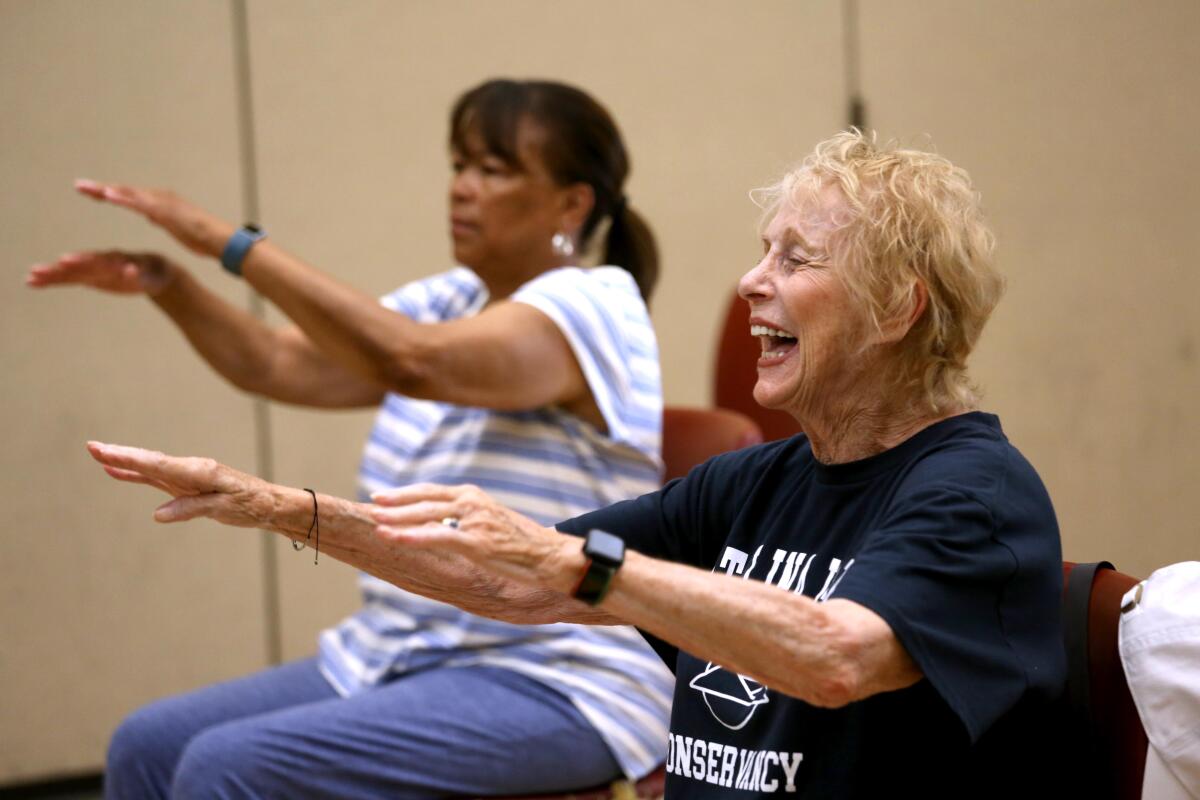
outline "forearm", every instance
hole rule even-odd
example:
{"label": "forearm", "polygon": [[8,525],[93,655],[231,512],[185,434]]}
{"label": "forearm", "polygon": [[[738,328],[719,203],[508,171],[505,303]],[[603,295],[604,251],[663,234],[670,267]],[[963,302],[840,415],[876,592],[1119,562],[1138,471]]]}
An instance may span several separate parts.
{"label": "forearm", "polygon": [[150,298],[165,313],[180,330],[197,353],[219,374],[237,387],[255,393],[273,397],[279,393],[272,383],[272,360],[275,349],[275,333],[271,328],[248,312],[229,303],[205,287],[186,270],[174,266],[174,277],[162,290]]}
{"label": "forearm", "polygon": [[547,315],[524,303],[497,303],[481,313],[435,325],[419,323],[378,303],[375,299],[316,270],[268,239],[253,246],[243,264],[243,277],[282,310],[328,359],[359,380],[409,397],[504,410],[523,410],[556,404],[602,428],[604,423],[575,354],[561,329]]}
{"label": "forearm", "polygon": [[267,239],[252,247],[243,265],[243,275],[256,290],[269,299],[300,327],[313,343],[339,364],[361,376],[397,391],[403,391],[418,371],[422,361],[419,355],[422,326],[382,306],[373,298],[318,271]]}
{"label": "forearm", "polygon": [[[558,608],[563,598],[554,592],[521,584],[484,571],[464,557],[449,552],[399,547],[383,540],[374,531],[376,524],[368,514],[369,505],[317,493],[320,522],[319,549],[321,554],[336,559],[401,588],[459,607],[472,613],[516,623],[535,624],[558,621],[561,617]],[[306,490],[270,485],[271,499],[263,520],[264,527],[295,541],[305,541],[311,547],[318,546],[314,536],[306,539],[313,519],[313,498]]]}
{"label": "forearm", "polygon": [[385,391],[383,387],[344,369],[320,351],[297,328],[273,329],[245,310],[224,301],[183,270],[177,268],[176,278],[152,298],[180,329],[198,354],[220,374],[238,388],[277,401],[312,407],[331,408],[373,407],[381,401]]}
{"label": "forearm", "polygon": [[[718,574],[629,552],[605,600],[592,614],[604,613],[641,628],[691,654],[818,706],[835,707],[881,692],[912,684],[921,675],[884,623],[868,610],[847,601],[833,600],[824,603],[762,583]],[[576,543],[568,541],[552,570],[554,577],[543,584],[562,594],[570,591],[585,565]],[[587,621],[587,615],[563,614],[572,621]]]}

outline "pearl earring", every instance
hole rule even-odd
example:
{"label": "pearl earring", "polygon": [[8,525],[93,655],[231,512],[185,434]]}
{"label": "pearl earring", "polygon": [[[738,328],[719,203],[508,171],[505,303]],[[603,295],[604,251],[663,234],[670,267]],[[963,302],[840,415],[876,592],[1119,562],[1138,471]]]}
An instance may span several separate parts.
{"label": "pearl earring", "polygon": [[563,232],[558,232],[552,237],[551,244],[553,250],[555,254],[565,258],[571,257],[575,251],[573,239]]}

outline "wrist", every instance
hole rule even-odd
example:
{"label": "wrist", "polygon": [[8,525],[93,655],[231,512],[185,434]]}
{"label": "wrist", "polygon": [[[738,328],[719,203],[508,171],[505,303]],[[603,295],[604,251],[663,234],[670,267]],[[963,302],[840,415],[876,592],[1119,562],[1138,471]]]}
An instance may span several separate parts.
{"label": "wrist", "polygon": [[207,231],[204,237],[204,249],[206,254],[219,260],[228,242],[241,226],[237,226],[220,219],[213,218],[206,227]]}
{"label": "wrist", "polygon": [[154,256],[139,270],[138,279],[141,286],[146,295],[153,298],[158,296],[178,282],[178,278],[182,268],[169,260],[160,256]]}
{"label": "wrist", "polygon": [[268,483],[263,493],[264,503],[261,516],[264,528],[291,538],[304,535],[312,521],[312,497],[304,490]]}
{"label": "wrist", "polygon": [[576,599],[595,607],[603,602],[625,560],[625,543],[620,537],[600,529],[592,529],[586,534],[582,549],[585,565],[571,594]]}
{"label": "wrist", "polygon": [[577,537],[560,533],[556,545],[549,558],[544,560],[540,580],[543,586],[566,595],[571,595],[587,567],[588,560],[582,550],[583,540]]}
{"label": "wrist", "polygon": [[224,269],[233,275],[241,277],[243,264],[252,250],[267,234],[265,230],[256,224],[247,224],[233,232],[222,249],[219,259]]}

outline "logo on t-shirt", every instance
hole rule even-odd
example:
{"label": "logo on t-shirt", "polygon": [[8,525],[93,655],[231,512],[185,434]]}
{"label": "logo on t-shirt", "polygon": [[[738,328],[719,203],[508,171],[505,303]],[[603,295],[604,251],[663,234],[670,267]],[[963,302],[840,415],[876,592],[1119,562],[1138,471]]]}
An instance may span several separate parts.
{"label": "logo on t-shirt", "polygon": [[731,730],[739,730],[747,724],[759,706],[769,702],[766,687],[750,678],[730,672],[709,661],[704,671],[696,675],[689,683],[689,687],[700,692],[708,709],[716,720]]}
{"label": "logo on t-shirt", "polygon": [[[709,661],[705,669],[691,680],[687,686],[699,692],[713,717],[726,728],[737,731],[747,725],[759,706],[769,703],[767,687],[746,676],[730,672]],[[811,566],[817,558],[817,554],[775,549],[765,582],[796,593],[803,593]],[[728,546],[714,571],[721,569],[727,574],[749,579],[759,562],[763,548],[760,544],[753,554]],[[838,558],[831,558],[820,589],[813,598],[818,602],[823,602],[832,594],[841,578],[853,563],[853,558],[846,562]]]}

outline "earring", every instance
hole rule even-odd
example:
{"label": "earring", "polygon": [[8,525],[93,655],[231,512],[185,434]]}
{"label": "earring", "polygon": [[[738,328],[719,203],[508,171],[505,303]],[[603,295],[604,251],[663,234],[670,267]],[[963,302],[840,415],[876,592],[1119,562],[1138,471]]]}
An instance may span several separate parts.
{"label": "earring", "polygon": [[565,258],[571,257],[575,251],[573,239],[563,232],[558,232],[552,237],[551,244],[553,250],[555,254]]}

